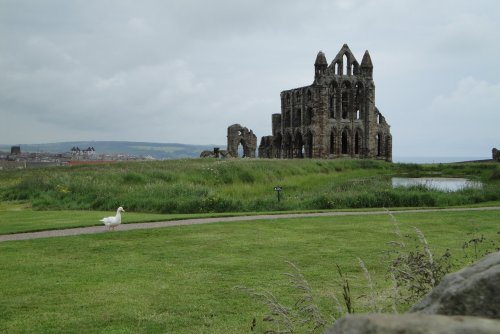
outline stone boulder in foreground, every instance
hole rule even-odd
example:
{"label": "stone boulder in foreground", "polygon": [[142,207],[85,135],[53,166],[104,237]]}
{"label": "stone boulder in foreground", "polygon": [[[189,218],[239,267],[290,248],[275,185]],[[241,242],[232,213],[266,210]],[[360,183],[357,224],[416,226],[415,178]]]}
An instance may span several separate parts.
{"label": "stone boulder in foreground", "polygon": [[445,276],[440,284],[436,287],[420,302],[416,304],[410,309],[410,313],[416,312],[426,314],[457,315],[463,315],[483,317],[495,319],[500,319],[500,251],[489,255],[478,262],[457,272]]}
{"label": "stone boulder in foreground", "polygon": [[359,315],[347,315],[338,320],[332,328],[325,333],[330,334],[447,334],[451,333],[470,334],[485,334],[500,333],[500,321],[490,319],[475,317],[414,314],[391,315],[387,314],[361,314]]}
{"label": "stone boulder in foreground", "polygon": [[485,257],[478,262],[457,272],[446,275],[440,284],[436,287],[421,301],[413,306],[408,313],[401,315],[373,314],[347,315],[337,321],[333,327],[325,332],[329,334],[446,334],[450,333],[463,334],[500,334],[500,252],[496,252]]}

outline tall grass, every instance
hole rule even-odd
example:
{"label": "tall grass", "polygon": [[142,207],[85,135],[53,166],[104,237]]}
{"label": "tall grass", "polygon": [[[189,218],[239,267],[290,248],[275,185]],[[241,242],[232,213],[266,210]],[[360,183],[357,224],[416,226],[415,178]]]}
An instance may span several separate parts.
{"label": "tall grass", "polygon": [[[381,265],[387,267],[377,269],[387,272],[382,282],[374,281],[370,272],[364,261],[360,257],[356,257],[358,263],[366,282],[365,293],[359,295],[360,287],[358,286],[355,293],[351,288],[350,277],[344,272],[340,265],[336,264],[339,280],[333,290],[329,292],[333,298],[329,302],[335,305],[328,308],[320,307],[316,297],[322,296],[311,287],[298,266],[288,261],[293,270],[285,275],[290,278],[292,304],[288,305],[281,302],[273,292],[260,290],[253,288],[242,288],[269,308],[269,313],[262,317],[266,333],[323,333],[326,326],[332,326],[340,316],[358,312],[357,307],[362,306],[363,312],[378,313],[388,312],[397,313],[404,311],[420,300],[441,282],[445,275],[460,268],[460,265],[472,263],[472,258],[467,255],[466,249],[473,244],[475,261],[479,252],[482,256],[499,250],[498,238],[494,236],[490,241],[482,234],[480,238],[476,236],[463,244],[462,248],[466,256],[462,260],[457,252],[453,257],[449,247],[440,257],[436,257],[434,252],[421,229],[415,226],[411,227],[412,233],[402,234],[398,221],[390,211],[386,210],[394,229],[395,240],[388,242],[389,248],[381,252]],[[383,291],[379,288],[388,281],[392,284]],[[342,304],[337,297],[335,292],[341,295]],[[254,318],[252,327],[256,327],[256,318]],[[355,275],[362,276],[358,270]],[[386,246],[380,245],[381,251]],[[337,311],[331,312],[332,308]]]}
{"label": "tall grass", "polygon": [[[448,206],[470,204],[500,200],[499,164],[468,164],[432,165],[393,164],[381,161],[359,160],[264,160],[238,159],[226,160],[204,159],[122,163],[103,165],[92,165],[34,170],[0,171],[0,198],[4,200],[20,200],[30,202],[35,209],[79,209],[112,210],[121,205],[133,211],[167,213],[245,212],[252,211],[302,210],[389,207]],[[393,189],[390,182],[391,176],[417,176],[430,175],[471,177],[484,183],[483,189],[467,189],[453,193],[448,193],[421,187]],[[273,188],[278,185],[283,189],[281,201],[278,202]]]}

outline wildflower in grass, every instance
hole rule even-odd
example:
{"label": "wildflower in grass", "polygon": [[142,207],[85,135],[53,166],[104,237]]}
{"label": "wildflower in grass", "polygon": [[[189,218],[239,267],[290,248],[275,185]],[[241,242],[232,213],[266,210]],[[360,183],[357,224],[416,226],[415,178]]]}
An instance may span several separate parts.
{"label": "wildflower in grass", "polygon": [[70,192],[69,188],[66,187],[66,186],[58,184],[56,187],[56,190],[61,193],[65,194]]}

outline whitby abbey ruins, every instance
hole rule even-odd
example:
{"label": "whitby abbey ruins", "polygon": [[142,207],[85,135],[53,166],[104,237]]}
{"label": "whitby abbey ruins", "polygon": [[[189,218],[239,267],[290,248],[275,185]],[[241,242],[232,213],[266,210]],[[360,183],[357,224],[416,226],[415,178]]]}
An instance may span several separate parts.
{"label": "whitby abbey ruins", "polygon": [[335,158],[344,157],[392,160],[392,139],[389,125],[375,105],[375,87],[373,79],[373,66],[368,50],[364,55],[360,65],[348,47],[345,43],[329,66],[323,51],[318,53],[314,66],[314,82],[308,86],[286,90],[281,93],[281,114],[272,114],[272,136],[263,136],[259,148],[259,158]]}
{"label": "whitby abbey ruins", "polygon": [[[392,138],[389,125],[375,105],[375,87],[373,79],[373,66],[368,50],[364,55],[360,65],[348,47],[345,43],[329,66],[325,55],[321,50],[318,54],[314,66],[314,80],[312,85],[281,91],[281,113],[272,114],[272,135],[262,137],[258,150],[259,158],[321,158],[326,159],[350,157],[352,158],[392,160]],[[238,124],[228,127],[228,153],[232,156],[238,156],[236,149],[240,143],[243,147],[245,157],[255,156],[256,142],[245,138],[242,134],[252,132]]]}

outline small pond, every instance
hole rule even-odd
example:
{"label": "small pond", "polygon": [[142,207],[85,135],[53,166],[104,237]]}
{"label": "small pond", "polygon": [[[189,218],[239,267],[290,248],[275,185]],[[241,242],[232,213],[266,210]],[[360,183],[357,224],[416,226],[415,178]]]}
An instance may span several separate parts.
{"label": "small pond", "polygon": [[394,177],[392,180],[392,188],[401,187],[424,186],[427,188],[438,190],[452,192],[461,190],[465,188],[475,188],[477,189],[482,187],[482,183],[477,181],[473,181],[463,178],[451,178],[429,177],[416,178]]}

